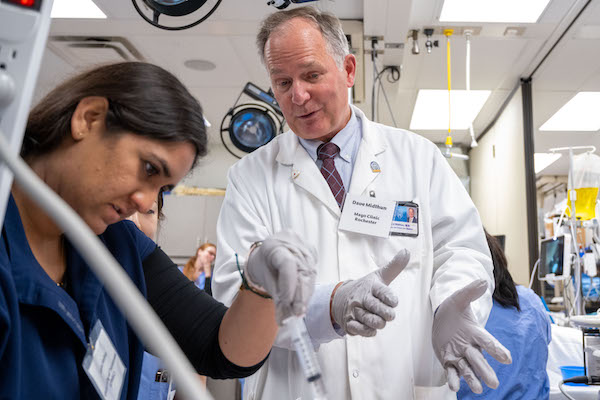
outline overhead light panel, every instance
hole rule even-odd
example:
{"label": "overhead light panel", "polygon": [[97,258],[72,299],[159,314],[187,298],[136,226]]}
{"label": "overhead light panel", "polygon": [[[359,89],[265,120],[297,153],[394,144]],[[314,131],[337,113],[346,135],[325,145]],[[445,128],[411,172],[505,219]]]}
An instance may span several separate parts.
{"label": "overhead light panel", "polygon": [[598,131],[600,128],[600,92],[579,92],[561,108],[547,121],[540,127],[540,131]]}
{"label": "overhead light panel", "polygon": [[534,169],[536,174],[540,172],[552,164],[560,158],[562,154],[552,153],[534,153]]}
{"label": "overhead light panel", "polygon": [[550,0],[529,0],[525,1],[519,0],[444,0],[444,2],[439,20],[442,22],[462,22],[517,23],[535,23],[545,9]]}
{"label": "overhead light panel", "polygon": [[[410,130],[447,130],[449,117],[448,90],[419,90],[410,125]],[[451,124],[450,128],[453,130],[466,130],[475,119],[491,93],[489,90],[452,90],[451,95]]]}
{"label": "overhead light panel", "polygon": [[52,7],[51,14],[51,18],[71,18],[94,19],[106,19],[107,17],[92,0],[55,0]]}

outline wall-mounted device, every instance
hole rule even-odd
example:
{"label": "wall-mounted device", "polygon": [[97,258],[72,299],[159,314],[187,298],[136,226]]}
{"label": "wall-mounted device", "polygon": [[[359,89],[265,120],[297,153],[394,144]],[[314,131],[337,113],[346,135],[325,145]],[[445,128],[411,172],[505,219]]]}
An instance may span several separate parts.
{"label": "wall-mounted device", "polygon": [[427,53],[430,54],[432,51],[433,47],[439,47],[439,43],[438,40],[431,41],[431,37],[434,33],[434,29],[430,28],[426,28],[422,31],[426,36],[426,40],[425,44]]}
{"label": "wall-mounted device", "polygon": [[[19,154],[36,82],[48,34],[50,23],[51,0],[0,0],[0,132],[4,137],[12,154]],[[0,227],[2,224],[13,175],[4,164],[0,163]]]}
{"label": "wall-mounted device", "polygon": [[409,32],[409,36],[412,40],[412,44],[411,53],[414,55],[418,55],[420,52],[420,50],[418,42],[418,36],[419,30],[415,29],[414,29]]}
{"label": "wall-mounted device", "polygon": [[571,236],[568,234],[561,235],[540,241],[540,262],[538,272],[538,276],[539,280],[553,281],[562,280],[568,280],[571,274]]}

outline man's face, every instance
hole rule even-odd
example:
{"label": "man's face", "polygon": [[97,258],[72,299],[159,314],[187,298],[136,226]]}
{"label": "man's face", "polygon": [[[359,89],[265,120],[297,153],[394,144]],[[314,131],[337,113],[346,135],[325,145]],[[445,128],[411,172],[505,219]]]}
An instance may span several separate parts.
{"label": "man's face", "polygon": [[311,22],[301,18],[295,18],[283,24],[273,32],[266,43],[264,52],[266,65],[270,78],[275,97],[279,104],[288,124],[293,132],[301,138],[328,141],[346,125],[350,117],[351,113],[348,103],[348,88],[353,87],[356,65],[355,57],[351,54],[345,57],[342,70],[338,67],[334,59],[327,50],[326,43],[319,29]]}
{"label": "man's face", "polygon": [[414,210],[413,208],[409,208],[408,211],[409,218],[413,218],[414,216]]}

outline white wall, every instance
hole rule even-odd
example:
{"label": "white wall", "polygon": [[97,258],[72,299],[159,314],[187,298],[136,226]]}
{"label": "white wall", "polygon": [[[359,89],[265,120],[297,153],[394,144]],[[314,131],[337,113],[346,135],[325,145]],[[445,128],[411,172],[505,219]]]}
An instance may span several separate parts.
{"label": "white wall", "polygon": [[180,265],[185,264],[190,257],[194,255],[196,250],[199,245],[206,242],[217,243],[216,230],[216,224],[219,212],[224,198],[220,196],[182,196],[166,195],[163,210],[166,219],[159,224],[158,243],[174,262]]}
{"label": "white wall", "polygon": [[[209,241],[216,244],[216,224],[223,198],[222,196],[177,196],[172,194],[165,196],[163,212],[166,218],[161,223],[159,229],[158,243],[166,253],[178,264],[184,263],[193,255],[199,244]],[[194,169],[183,181],[183,185],[205,188],[225,188],[227,184],[227,170],[238,160],[227,152],[221,143],[217,143],[214,137],[217,129],[211,128],[208,154],[202,158]]]}
{"label": "white wall", "polygon": [[481,140],[478,147],[473,149],[470,154],[471,186],[471,196],[479,211],[483,224],[491,235],[506,235],[505,250],[511,275],[518,284],[525,285],[529,282],[527,212],[526,204],[523,127],[521,90],[518,90],[494,126]]}

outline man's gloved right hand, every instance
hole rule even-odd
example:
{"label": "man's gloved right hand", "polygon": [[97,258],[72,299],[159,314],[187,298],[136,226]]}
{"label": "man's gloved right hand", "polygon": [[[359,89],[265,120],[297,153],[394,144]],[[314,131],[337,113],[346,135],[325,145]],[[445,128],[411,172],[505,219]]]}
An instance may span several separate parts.
{"label": "man's gloved right hand", "polygon": [[334,293],[331,305],[331,312],[334,320],[348,335],[375,336],[378,329],[384,328],[387,322],[393,320],[395,316],[393,309],[398,303],[398,299],[388,286],[407,265],[410,258],[410,251],[403,249],[385,266],[359,279],[343,282]]}

